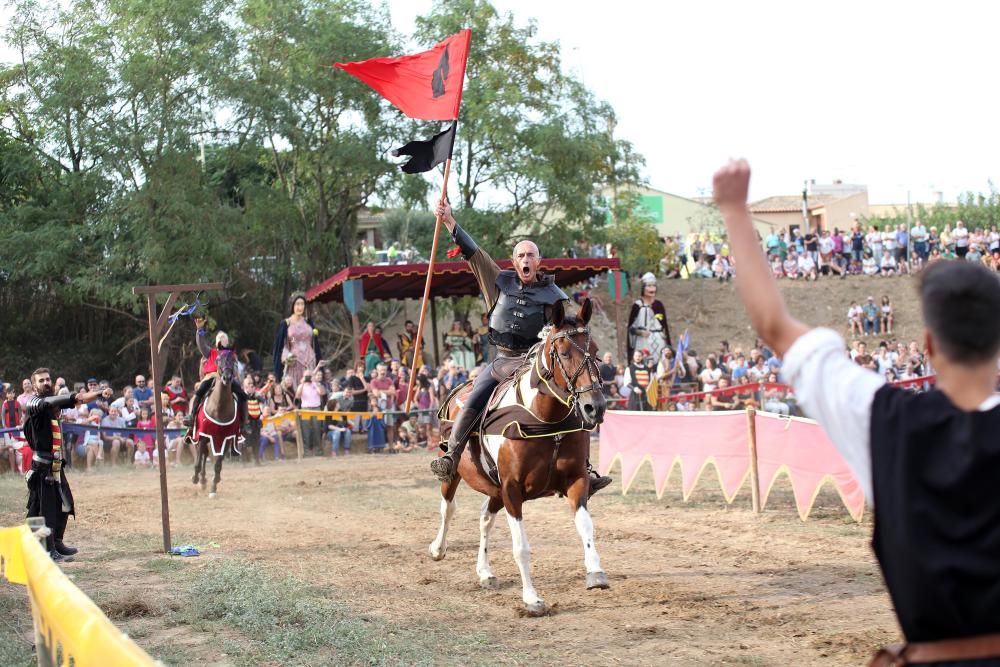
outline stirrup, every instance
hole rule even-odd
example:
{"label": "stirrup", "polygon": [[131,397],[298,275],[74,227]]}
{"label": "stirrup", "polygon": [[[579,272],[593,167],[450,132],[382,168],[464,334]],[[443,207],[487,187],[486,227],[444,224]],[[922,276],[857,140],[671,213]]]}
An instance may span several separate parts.
{"label": "stirrup", "polygon": [[430,463],[431,470],[439,480],[444,483],[452,482],[454,475],[454,464],[450,457],[446,455],[437,458]]}

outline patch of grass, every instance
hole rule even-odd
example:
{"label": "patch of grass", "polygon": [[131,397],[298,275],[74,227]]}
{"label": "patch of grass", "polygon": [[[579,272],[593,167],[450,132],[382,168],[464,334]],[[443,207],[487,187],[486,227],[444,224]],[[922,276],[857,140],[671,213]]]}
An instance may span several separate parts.
{"label": "patch of grass", "polygon": [[28,667],[36,663],[32,648],[32,623],[26,587],[5,583],[0,584],[0,665],[15,667]]}
{"label": "patch of grass", "polygon": [[147,653],[167,666],[174,666],[189,665],[198,663],[195,657],[185,646],[174,644],[154,647],[147,649]]}
{"label": "patch of grass", "polygon": [[151,559],[143,564],[143,567],[151,572],[163,575],[167,575],[184,569],[183,559],[179,557],[168,557],[164,557]]}
{"label": "patch of grass", "polygon": [[99,601],[95,601],[107,617],[113,622],[126,621],[132,619],[160,615],[163,611],[152,606],[140,592],[133,590],[105,597]]}
{"label": "patch of grass", "polygon": [[327,593],[293,578],[274,578],[257,565],[220,562],[212,564],[199,571],[190,590],[191,601],[187,608],[191,626],[218,623],[232,627],[242,634],[241,640],[228,639],[225,652],[239,664],[294,661],[296,665],[347,664],[385,665],[464,664],[496,664],[500,662],[524,662],[527,656],[513,655],[497,645],[487,657],[478,650],[491,642],[483,634],[457,635],[446,627],[420,623],[400,627],[361,613],[329,598]]}

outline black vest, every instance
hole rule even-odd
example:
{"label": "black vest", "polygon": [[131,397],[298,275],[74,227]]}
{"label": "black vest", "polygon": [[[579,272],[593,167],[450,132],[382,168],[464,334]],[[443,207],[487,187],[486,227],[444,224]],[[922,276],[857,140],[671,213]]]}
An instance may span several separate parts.
{"label": "black vest", "polygon": [[538,335],[546,324],[545,307],[568,298],[559,287],[555,285],[553,276],[543,275],[531,285],[525,286],[514,270],[501,270],[497,277],[495,283],[499,291],[499,297],[489,316],[490,342],[500,347],[517,351],[525,351],[538,341]]}
{"label": "black vest", "polygon": [[1000,632],[1000,505],[995,494],[1000,482],[1000,406],[984,412],[963,412],[938,390],[916,394],[887,385],[877,391],[872,404],[870,433],[875,513],[873,547],[880,564],[904,635],[909,642],[931,641]]}

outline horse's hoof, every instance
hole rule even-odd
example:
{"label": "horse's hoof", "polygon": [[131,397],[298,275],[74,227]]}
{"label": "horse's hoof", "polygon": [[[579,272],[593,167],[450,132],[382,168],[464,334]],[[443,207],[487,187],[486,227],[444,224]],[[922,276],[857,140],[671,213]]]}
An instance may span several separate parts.
{"label": "horse's hoof", "polygon": [[499,585],[497,577],[493,576],[488,576],[480,579],[480,587],[485,590],[492,590],[498,588]]}
{"label": "horse's hoof", "polygon": [[446,555],[446,551],[443,547],[439,550],[435,550],[434,546],[432,544],[429,548],[429,554],[433,561],[439,561],[444,559]]}
{"label": "horse's hoof", "polygon": [[217,497],[217,493],[216,492],[212,492],[207,496],[211,499],[213,499]]}
{"label": "horse's hoof", "polygon": [[598,589],[606,589],[610,588],[607,576],[605,572],[595,572],[591,573],[587,573],[586,582],[586,586],[587,590]]}
{"label": "horse's hoof", "polygon": [[548,610],[543,600],[538,601],[533,603],[526,603],[525,608],[526,614],[531,617],[538,617],[545,616]]}
{"label": "horse's hoof", "polygon": [[192,483],[194,484],[198,484],[198,478],[197,473],[192,479]]}

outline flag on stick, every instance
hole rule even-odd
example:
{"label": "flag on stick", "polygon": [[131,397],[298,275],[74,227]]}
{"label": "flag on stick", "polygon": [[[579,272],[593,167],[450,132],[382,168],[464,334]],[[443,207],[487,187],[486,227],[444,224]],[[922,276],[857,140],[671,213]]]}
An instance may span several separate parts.
{"label": "flag on stick", "polygon": [[458,119],[471,34],[471,29],[464,29],[424,52],[398,57],[385,57],[350,63],[337,63],[333,66],[348,72],[368,85],[409,117],[425,120],[454,120]]}
{"label": "flag on stick", "polygon": [[454,144],[457,122],[453,122],[447,130],[435,135],[429,140],[423,141],[417,140],[409,142],[400,148],[393,150],[391,155],[398,157],[402,155],[411,156],[411,159],[401,166],[402,171],[408,173],[419,173],[428,171],[451,158]]}

